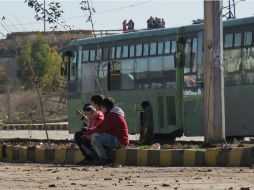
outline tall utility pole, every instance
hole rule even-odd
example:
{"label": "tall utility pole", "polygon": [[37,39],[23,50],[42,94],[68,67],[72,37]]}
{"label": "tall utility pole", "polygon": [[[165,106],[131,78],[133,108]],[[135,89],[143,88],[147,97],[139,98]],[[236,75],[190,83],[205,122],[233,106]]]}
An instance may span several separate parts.
{"label": "tall utility pole", "polygon": [[225,137],[225,118],[224,95],[224,84],[223,61],[223,37],[222,14],[222,0],[204,0],[204,16],[205,22],[204,45],[204,108],[204,114],[205,136],[205,141],[209,143],[219,143],[224,141]]}
{"label": "tall utility pole", "polygon": [[[235,8],[235,4],[236,6],[235,0],[228,0],[228,6],[222,8],[228,9],[228,12],[224,15],[222,15],[228,19],[226,20],[231,19],[235,19],[236,17]],[[232,11],[233,8],[233,13]]]}
{"label": "tall utility pole", "polygon": [[44,32],[46,32],[46,14],[45,9],[46,11],[45,6],[45,0],[44,1]]}

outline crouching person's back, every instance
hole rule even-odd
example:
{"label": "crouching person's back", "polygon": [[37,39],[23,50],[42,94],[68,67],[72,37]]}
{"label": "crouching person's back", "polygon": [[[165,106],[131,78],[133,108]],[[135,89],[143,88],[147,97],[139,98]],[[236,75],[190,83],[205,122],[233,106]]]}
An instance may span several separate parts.
{"label": "crouching person's back", "polygon": [[129,143],[128,134],[128,127],[124,117],[124,113],[123,112],[120,108],[114,107],[114,103],[112,99],[108,98],[105,98],[104,100],[103,98],[101,110],[104,114],[105,117],[103,125],[98,129],[89,129],[93,133],[91,143],[93,147],[99,158],[97,163],[100,164],[105,164],[109,162],[108,157],[106,152],[106,148],[109,148],[114,149],[126,147]]}

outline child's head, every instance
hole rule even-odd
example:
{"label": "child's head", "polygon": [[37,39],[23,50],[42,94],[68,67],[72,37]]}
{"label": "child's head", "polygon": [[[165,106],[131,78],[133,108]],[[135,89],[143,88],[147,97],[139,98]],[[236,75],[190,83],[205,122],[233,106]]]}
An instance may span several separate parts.
{"label": "child's head", "polygon": [[91,106],[91,104],[87,103],[83,106],[83,111],[85,112],[86,107]]}
{"label": "child's head", "polygon": [[91,101],[92,105],[97,109],[95,110],[100,110],[101,108],[101,103],[103,99],[104,98],[100,95],[95,95],[91,97]]}
{"label": "child's head", "polygon": [[104,98],[101,103],[101,110],[103,114],[104,114],[110,111],[114,106],[114,102],[112,98]]}
{"label": "child's head", "polygon": [[88,120],[90,120],[94,118],[96,116],[97,112],[95,107],[91,106],[87,106],[84,110],[86,117],[87,115]]}

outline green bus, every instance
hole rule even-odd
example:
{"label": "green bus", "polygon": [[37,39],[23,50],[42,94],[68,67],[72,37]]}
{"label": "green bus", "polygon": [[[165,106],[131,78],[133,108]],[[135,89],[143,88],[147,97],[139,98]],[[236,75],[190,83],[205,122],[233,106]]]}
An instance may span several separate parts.
{"label": "green bus", "polygon": [[[75,110],[90,101],[90,97],[94,94],[102,94],[113,98],[125,113],[130,135],[139,133],[140,122],[139,113],[135,110],[142,101],[150,101],[153,111],[154,133],[167,135],[171,137],[186,136],[204,136],[203,111],[203,48],[204,24],[194,24],[183,27],[148,30],[125,33],[70,41],[63,52],[63,62],[62,67],[68,81],[68,108],[69,130],[71,134],[80,129],[81,124],[75,114]],[[223,21],[224,54],[225,101],[226,136],[235,137],[254,136],[254,115],[252,111],[254,107],[254,17],[245,18]]]}

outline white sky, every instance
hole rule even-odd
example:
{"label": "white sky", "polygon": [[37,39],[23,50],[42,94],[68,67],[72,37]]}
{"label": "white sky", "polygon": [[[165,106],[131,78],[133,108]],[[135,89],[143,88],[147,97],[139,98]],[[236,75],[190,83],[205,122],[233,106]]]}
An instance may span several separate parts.
{"label": "white sky", "polygon": [[[137,0],[139,1],[117,0],[110,1],[104,0],[93,0],[93,6],[96,10],[94,17],[95,29],[121,29],[121,24],[124,19],[133,19],[136,29],[146,28],[146,20],[151,16],[164,18],[166,22],[166,27],[178,26],[191,24],[191,20],[199,18],[203,18],[203,0],[166,0],[162,1],[158,0]],[[34,16],[34,10],[28,7],[24,2],[24,0],[10,0],[8,1],[0,0],[0,19],[5,15],[6,20],[0,20],[0,30],[4,35],[8,32],[25,31],[39,31],[43,30],[43,23],[35,21]],[[73,26],[73,29],[91,29],[90,23],[85,23],[84,14],[80,9],[80,5],[79,4],[81,0],[62,0],[61,2],[64,13],[63,16],[65,18],[66,24]],[[237,18],[252,16],[254,15],[254,0],[247,0],[238,3],[236,7],[236,14]],[[227,6],[227,0],[224,0],[224,6]],[[2,37],[1,32],[0,37]]]}

